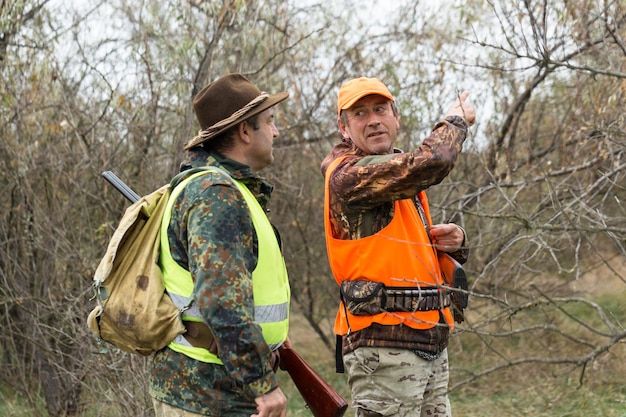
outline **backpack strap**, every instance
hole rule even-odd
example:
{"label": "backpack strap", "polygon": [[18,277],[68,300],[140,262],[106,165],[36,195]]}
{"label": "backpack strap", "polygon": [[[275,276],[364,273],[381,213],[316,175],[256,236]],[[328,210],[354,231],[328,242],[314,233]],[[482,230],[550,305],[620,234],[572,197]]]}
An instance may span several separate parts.
{"label": "backpack strap", "polygon": [[212,165],[210,166],[205,166],[193,168],[183,171],[179,173],[171,180],[170,185],[170,190],[173,190],[174,188],[188,177],[197,173],[210,170],[216,172],[221,173],[230,178],[232,178],[231,174],[222,168],[217,166]]}

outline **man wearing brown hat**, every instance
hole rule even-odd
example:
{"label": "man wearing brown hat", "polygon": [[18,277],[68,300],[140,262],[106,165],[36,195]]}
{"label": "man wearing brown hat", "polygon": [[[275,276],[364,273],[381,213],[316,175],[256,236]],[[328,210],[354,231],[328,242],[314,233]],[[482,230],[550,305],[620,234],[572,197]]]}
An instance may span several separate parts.
{"label": "man wearing brown hat", "polygon": [[180,171],[187,173],[178,184],[174,184],[162,228],[162,247],[160,261],[167,291],[175,304],[183,309],[183,319],[187,331],[154,355],[151,367],[150,393],[153,398],[157,417],[204,415],[242,417],[282,417],[286,415],[286,399],[277,382],[275,351],[287,341],[290,289],[278,237],[265,214],[272,188],[257,172],[273,162],[272,141],[280,135],[273,121],[273,107],[288,97],[286,92],[271,95],[262,92],[241,74],[229,74],[209,84],[196,95],[193,104],[201,129],[197,136],[185,145],[186,155]]}
{"label": "man wearing brown hat", "polygon": [[467,92],[458,97],[443,119],[435,125],[431,135],[419,146],[406,154],[393,147],[400,124],[395,100],[385,84],[375,78],[360,77],[344,83],[338,93],[338,125],[342,141],[334,147],[320,165],[325,179],[325,202],[324,211],[327,249],[331,269],[340,289],[341,299],[335,322],[335,332],[338,337],[338,372],[346,372],[357,417],[401,416],[406,417],[446,417],[451,415],[448,397],[448,339],[455,320],[463,319],[450,311],[451,297],[444,285],[437,250],[447,252],[461,263],[466,261],[468,253],[463,229],[453,224],[432,224],[425,190],[443,180],[452,169],[475,116],[473,107],[466,102]]}

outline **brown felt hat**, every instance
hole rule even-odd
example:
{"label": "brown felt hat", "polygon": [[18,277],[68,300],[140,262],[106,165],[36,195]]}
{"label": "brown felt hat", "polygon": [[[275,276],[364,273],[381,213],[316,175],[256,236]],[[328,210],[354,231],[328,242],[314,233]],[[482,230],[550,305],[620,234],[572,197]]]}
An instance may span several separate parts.
{"label": "brown felt hat", "polygon": [[204,87],[193,99],[193,106],[201,128],[199,134],[184,146],[185,150],[195,147],[215,137],[251,117],[256,115],[288,98],[289,92],[282,92],[275,94],[269,94],[262,92],[244,76],[238,73],[232,73],[224,76]]}

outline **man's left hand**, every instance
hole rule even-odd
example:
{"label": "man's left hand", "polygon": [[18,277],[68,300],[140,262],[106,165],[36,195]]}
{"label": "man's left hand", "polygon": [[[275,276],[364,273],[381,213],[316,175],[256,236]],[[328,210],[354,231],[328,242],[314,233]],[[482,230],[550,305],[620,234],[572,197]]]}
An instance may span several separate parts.
{"label": "man's left hand", "polygon": [[437,224],[430,227],[430,235],[433,243],[437,249],[448,253],[457,251],[463,243],[465,236],[462,228],[452,223],[445,224]]}

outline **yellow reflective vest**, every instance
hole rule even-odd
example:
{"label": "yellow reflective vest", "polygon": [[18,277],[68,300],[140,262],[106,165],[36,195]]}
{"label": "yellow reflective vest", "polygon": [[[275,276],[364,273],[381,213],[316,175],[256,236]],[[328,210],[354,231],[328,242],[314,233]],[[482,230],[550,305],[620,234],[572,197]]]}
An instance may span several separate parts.
{"label": "yellow reflective vest", "polygon": [[[288,331],[290,290],[285,263],[273,228],[264,211],[254,196],[246,186],[233,178],[225,171],[218,167],[212,166],[203,171],[194,173],[181,182],[172,190],[161,226],[161,246],[160,261],[166,289],[173,302],[182,312],[182,320],[187,321],[203,322],[198,308],[192,301],[194,283],[190,272],[179,265],[171,256],[167,232],[173,206],[177,197],[186,185],[195,178],[210,172],[220,173],[229,178],[242,194],[249,208],[258,241],[258,261],[252,275],[255,310],[255,320],[261,327],[264,338],[271,350],[277,350],[287,338]],[[179,336],[167,346],[175,351],[202,362],[223,364],[219,357],[206,349],[192,346],[182,335]]]}

